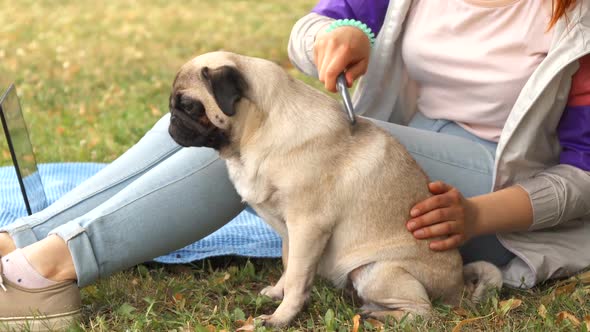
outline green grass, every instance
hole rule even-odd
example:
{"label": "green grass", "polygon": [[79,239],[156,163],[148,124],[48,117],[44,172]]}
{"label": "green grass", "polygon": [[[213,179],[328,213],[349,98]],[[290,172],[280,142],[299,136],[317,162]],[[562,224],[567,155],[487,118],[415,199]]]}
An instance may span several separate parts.
{"label": "green grass", "polygon": [[[225,257],[196,262],[191,265],[142,265],[83,289],[86,316],[90,320],[85,324],[84,329],[101,331],[130,329],[136,331],[217,331],[222,330],[233,331],[242,326],[248,317],[272,312],[279,303],[256,294],[270,282],[275,282],[280,276],[279,261],[274,259],[248,259],[236,257]],[[404,322],[386,322],[383,326],[372,320],[361,321],[359,331],[395,330],[400,331],[452,331],[461,320],[482,317],[464,325],[463,331],[586,331],[583,318],[590,314],[588,296],[590,289],[579,280],[565,283],[549,285],[526,291],[504,289],[499,293],[492,293],[485,303],[474,305],[466,300],[460,309],[437,304],[434,318],[428,321]],[[353,299],[342,291],[336,290],[323,280],[318,280],[313,287],[310,303],[287,331],[352,331],[354,316],[359,313]],[[563,318],[564,312],[580,319],[580,325],[576,327],[572,321]],[[256,323],[252,331],[271,331]]]}
{"label": "green grass", "polygon": [[[110,162],[136,142],[166,111],[171,83],[178,68],[192,57],[205,52],[222,49],[270,59],[283,65],[300,78],[304,77],[290,67],[286,52],[290,28],[296,20],[310,9],[314,1],[238,1],[96,1],[6,1],[0,0],[0,87],[5,87],[11,80],[16,82],[39,162],[74,161]],[[0,145],[0,165],[10,162],[3,140]]]}
{"label": "green grass", "polygon": [[[318,83],[298,73],[289,64],[286,47],[291,26],[314,5],[315,0],[231,1],[26,1],[0,1],[0,88],[12,81],[17,83],[38,162],[88,161],[110,162],[136,142],[167,110],[167,100],[172,79],[180,65],[199,53],[222,49],[270,59],[281,64],[297,77],[318,87]],[[83,289],[84,321],[74,331],[234,331],[244,325],[248,317],[271,313],[278,303],[257,295],[262,288],[280,277],[280,261],[276,259],[251,259],[224,257],[195,262],[188,265],[145,264],[117,274]],[[590,314],[589,289],[583,282],[570,282],[565,285],[552,283],[527,291],[505,289],[492,295],[488,301],[476,306],[466,301],[460,310],[437,304],[435,317],[429,321],[386,323],[384,330],[417,331],[451,331],[462,320],[478,318],[463,326],[463,331],[586,331],[585,317]],[[294,322],[291,331],[352,331],[358,310],[352,298],[319,279],[314,286],[310,303]],[[378,323],[366,320],[360,322],[359,331],[380,330]],[[5,143],[0,138],[0,165],[10,163]],[[261,331],[270,330],[258,325],[251,330]],[[565,312],[581,321],[569,320]]]}

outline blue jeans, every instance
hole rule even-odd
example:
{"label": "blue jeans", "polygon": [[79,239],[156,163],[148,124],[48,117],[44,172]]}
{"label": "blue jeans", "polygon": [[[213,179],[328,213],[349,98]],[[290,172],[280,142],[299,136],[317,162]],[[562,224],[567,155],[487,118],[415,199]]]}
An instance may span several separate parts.
{"label": "blue jeans", "polygon": [[[9,232],[18,247],[24,247],[55,233],[66,241],[73,258],[79,286],[85,286],[102,277],[181,248],[202,238],[221,227],[243,210],[244,206],[228,178],[224,162],[220,160],[214,150],[206,148],[180,148],[168,134],[169,115],[165,115],[140,141],[112,163],[44,210],[30,216],[21,218],[0,230]],[[408,127],[377,121],[376,123],[389,131],[403,143],[433,180],[439,179],[457,187],[466,197],[487,193],[491,188],[495,148],[494,143],[481,140],[449,121],[433,120],[417,115]],[[512,255],[491,235],[483,241],[472,241],[463,252],[464,260],[485,259],[499,265],[506,264]]]}

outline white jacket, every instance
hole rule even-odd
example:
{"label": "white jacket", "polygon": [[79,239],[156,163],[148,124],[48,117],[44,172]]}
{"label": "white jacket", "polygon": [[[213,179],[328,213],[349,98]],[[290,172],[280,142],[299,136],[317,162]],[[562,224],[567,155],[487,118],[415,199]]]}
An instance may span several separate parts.
{"label": "white jacket", "polygon": [[[549,53],[524,86],[507,120],[498,143],[495,162],[493,191],[512,185],[519,185],[528,192],[533,206],[534,222],[528,232],[504,234],[497,235],[501,243],[517,256],[503,270],[505,284],[515,287],[529,287],[548,279],[568,276],[590,266],[590,173],[569,165],[559,164],[560,145],[556,133],[556,129],[567,102],[572,77],[579,67],[578,59],[590,53],[590,3],[583,0],[564,18],[560,19],[554,28],[554,35]],[[357,113],[369,117],[406,125],[416,110],[416,95],[403,64],[400,48],[405,19],[411,4],[411,0],[390,1],[385,20],[373,48],[367,73],[360,80],[353,99]],[[294,65],[306,74],[318,77],[313,61],[313,45],[317,32],[326,29],[333,19],[311,13],[298,20],[293,28],[289,44],[289,56]]]}

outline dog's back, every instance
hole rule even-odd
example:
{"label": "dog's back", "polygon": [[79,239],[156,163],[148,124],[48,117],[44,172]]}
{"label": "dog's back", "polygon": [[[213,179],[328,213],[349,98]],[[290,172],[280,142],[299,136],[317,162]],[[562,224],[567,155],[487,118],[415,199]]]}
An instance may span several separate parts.
{"label": "dog's back", "polygon": [[416,240],[404,225],[410,218],[409,211],[414,204],[430,196],[427,186],[428,178],[404,147],[389,134],[370,121],[360,118],[350,136],[343,139],[340,148],[345,155],[337,168],[331,172],[338,180],[331,194],[336,196],[329,208],[339,212],[339,219],[320,264],[319,272],[341,287],[347,283],[349,273],[359,267],[382,261],[393,262],[406,270],[424,285],[430,296],[440,297],[449,302],[456,303],[463,287],[461,258],[457,250],[436,252],[429,249],[427,241]]}

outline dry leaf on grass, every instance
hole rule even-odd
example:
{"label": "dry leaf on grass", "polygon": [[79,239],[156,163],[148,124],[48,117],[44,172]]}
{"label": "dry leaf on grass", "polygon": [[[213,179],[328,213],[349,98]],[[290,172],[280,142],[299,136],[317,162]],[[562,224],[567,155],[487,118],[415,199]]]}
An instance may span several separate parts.
{"label": "dry leaf on grass", "polygon": [[586,315],[584,318],[584,323],[586,327],[586,330],[589,331],[590,331],[590,315]]}
{"label": "dry leaf on grass", "polygon": [[563,283],[568,283],[572,282],[574,283],[578,281],[585,285],[590,284],[590,270],[573,276],[564,281],[560,282]]}
{"label": "dry leaf on grass", "polygon": [[538,315],[544,319],[546,319],[547,311],[547,310],[544,304],[541,304],[538,308]]}
{"label": "dry leaf on grass", "polygon": [[358,314],[353,317],[353,327],[352,332],[358,332],[358,331],[360,324],[360,314],[359,316]]}
{"label": "dry leaf on grass", "polygon": [[572,282],[568,283],[555,289],[555,295],[557,296],[565,294],[570,294],[575,290],[576,286],[576,282]]}
{"label": "dry leaf on grass", "polygon": [[221,284],[230,279],[230,275],[229,273],[225,273],[223,277],[216,278],[215,280],[215,284]]}
{"label": "dry leaf on grass", "polygon": [[582,283],[586,285],[586,284],[590,284],[590,271],[586,271],[586,272],[580,274],[574,277],[577,279],[582,282]]}
{"label": "dry leaf on grass", "polygon": [[174,300],[179,301],[183,300],[184,298],[183,294],[181,293],[175,293],[173,296]]}
{"label": "dry leaf on grass", "polygon": [[155,116],[161,116],[162,114],[162,112],[157,107],[153,105],[149,105],[150,110],[152,115]]}
{"label": "dry leaf on grass", "polygon": [[367,318],[366,320],[371,326],[379,331],[383,331],[384,329],[384,325],[381,321],[371,318]]}
{"label": "dry leaf on grass", "polygon": [[505,315],[510,311],[518,307],[522,304],[522,300],[513,298],[511,299],[502,301],[499,303],[500,311],[501,315]]}
{"label": "dry leaf on grass", "polygon": [[572,314],[568,312],[564,311],[557,313],[557,323],[561,323],[562,321],[566,320],[570,321],[573,325],[577,327],[578,326],[581,324],[579,320]]}
{"label": "dry leaf on grass", "polygon": [[464,326],[470,323],[484,318],[488,316],[480,316],[478,317],[470,318],[462,320],[453,328],[452,332],[460,332]]}
{"label": "dry leaf on grass", "polygon": [[241,327],[240,327],[235,331],[254,331],[255,329],[255,327],[254,318],[251,316],[250,315],[246,321],[240,320],[237,321],[238,325],[239,323]]}
{"label": "dry leaf on grass", "polygon": [[465,308],[459,307],[458,308],[454,308],[453,311],[456,315],[463,317],[467,317],[469,314],[469,313]]}
{"label": "dry leaf on grass", "polygon": [[540,300],[541,303],[546,305],[554,301],[557,296],[563,295],[570,294],[574,292],[576,288],[576,281],[570,281],[568,278],[568,281],[563,283],[562,285],[558,287],[550,293],[542,297]]}

